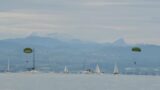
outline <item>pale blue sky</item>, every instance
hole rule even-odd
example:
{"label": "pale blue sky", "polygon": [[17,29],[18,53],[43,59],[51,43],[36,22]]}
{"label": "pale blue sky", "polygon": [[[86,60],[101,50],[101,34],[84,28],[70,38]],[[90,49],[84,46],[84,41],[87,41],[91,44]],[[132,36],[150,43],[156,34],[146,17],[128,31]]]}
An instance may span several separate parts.
{"label": "pale blue sky", "polygon": [[160,44],[160,1],[158,0],[0,0],[0,39],[12,38],[23,37],[31,34],[32,33],[38,33],[39,35],[46,36],[53,33],[57,33],[61,35],[67,35],[77,39],[88,41],[101,42],[111,42],[119,38],[125,38],[126,41],[130,43],[139,43]]}

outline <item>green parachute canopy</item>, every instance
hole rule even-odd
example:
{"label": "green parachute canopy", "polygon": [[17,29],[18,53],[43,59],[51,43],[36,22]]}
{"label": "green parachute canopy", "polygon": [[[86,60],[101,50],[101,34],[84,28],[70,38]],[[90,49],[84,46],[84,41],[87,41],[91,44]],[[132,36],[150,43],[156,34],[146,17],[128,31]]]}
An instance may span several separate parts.
{"label": "green parachute canopy", "polygon": [[32,48],[26,48],[23,50],[25,51],[23,52],[28,54],[33,52]]}
{"label": "green parachute canopy", "polygon": [[137,47],[133,47],[132,50],[132,52],[141,52],[142,51],[141,48]]}

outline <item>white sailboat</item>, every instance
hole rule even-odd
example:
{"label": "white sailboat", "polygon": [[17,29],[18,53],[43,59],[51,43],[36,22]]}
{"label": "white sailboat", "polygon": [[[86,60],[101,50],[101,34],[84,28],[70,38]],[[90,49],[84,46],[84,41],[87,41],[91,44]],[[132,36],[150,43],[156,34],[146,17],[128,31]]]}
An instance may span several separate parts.
{"label": "white sailboat", "polygon": [[119,70],[116,62],[115,64],[113,74],[115,74],[115,75],[119,74]]}
{"label": "white sailboat", "polygon": [[96,66],[95,73],[100,74],[101,72],[101,71],[98,64]]}
{"label": "white sailboat", "polygon": [[64,71],[64,73],[69,73],[69,71],[67,67],[68,66],[65,66]]}

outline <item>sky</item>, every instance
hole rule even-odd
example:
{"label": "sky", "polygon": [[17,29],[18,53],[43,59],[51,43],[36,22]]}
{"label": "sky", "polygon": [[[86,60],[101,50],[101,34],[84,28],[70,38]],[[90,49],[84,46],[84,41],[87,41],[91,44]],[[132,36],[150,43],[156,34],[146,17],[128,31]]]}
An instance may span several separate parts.
{"label": "sky", "polygon": [[160,45],[160,39],[159,41],[160,35],[160,1],[158,0],[0,0],[0,39],[17,38],[21,37],[25,37],[31,34],[35,33],[42,36],[46,36],[58,34],[61,36],[65,35],[77,39],[102,43],[107,42],[112,42],[117,39],[123,38],[129,43],[134,43],[155,44]]}

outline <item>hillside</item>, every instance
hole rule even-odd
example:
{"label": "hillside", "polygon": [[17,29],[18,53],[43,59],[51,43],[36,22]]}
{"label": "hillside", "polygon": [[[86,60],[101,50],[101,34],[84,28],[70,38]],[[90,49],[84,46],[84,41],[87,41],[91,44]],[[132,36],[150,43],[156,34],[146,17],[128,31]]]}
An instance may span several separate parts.
{"label": "hillside", "polygon": [[[67,41],[56,38],[43,37],[35,36],[28,36],[30,37],[14,39],[1,40],[0,43],[0,70],[2,71],[6,70],[7,66],[7,60],[9,59],[11,63],[11,67],[12,71],[19,71],[24,70],[27,68],[31,67],[32,63],[32,55],[27,55],[23,53],[23,49],[26,47],[30,47],[35,49],[36,53],[36,65],[37,69],[47,71],[58,71],[56,72],[62,71],[65,65],[67,65],[71,71],[80,71],[89,68],[94,69],[97,63],[98,64],[99,64],[101,68],[104,72],[112,72],[113,70],[114,63],[117,62],[119,67],[121,70],[121,72],[125,72],[128,70],[135,70],[136,67],[138,72],[140,70],[146,72],[160,72],[160,46],[152,45],[146,45],[142,44],[136,45],[129,45],[122,39],[116,41],[112,43],[105,43],[103,44],[90,42],[86,42],[78,40],[69,40]],[[134,46],[138,46],[142,48],[142,52],[137,54],[131,52],[131,48]],[[134,62],[138,62],[135,66]]]}

